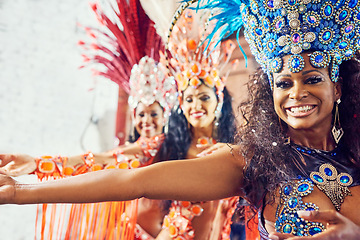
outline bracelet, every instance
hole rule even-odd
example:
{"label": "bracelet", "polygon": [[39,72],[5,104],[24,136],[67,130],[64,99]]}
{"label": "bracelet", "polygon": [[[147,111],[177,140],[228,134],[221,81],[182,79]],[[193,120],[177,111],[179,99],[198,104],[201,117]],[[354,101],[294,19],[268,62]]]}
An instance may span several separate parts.
{"label": "bracelet", "polygon": [[41,179],[45,178],[47,179],[51,177],[55,178],[59,178],[62,177],[62,168],[64,160],[66,163],[67,159],[68,158],[59,156],[55,157],[49,156],[42,156],[39,158],[35,159],[37,166],[35,172],[40,180]]}

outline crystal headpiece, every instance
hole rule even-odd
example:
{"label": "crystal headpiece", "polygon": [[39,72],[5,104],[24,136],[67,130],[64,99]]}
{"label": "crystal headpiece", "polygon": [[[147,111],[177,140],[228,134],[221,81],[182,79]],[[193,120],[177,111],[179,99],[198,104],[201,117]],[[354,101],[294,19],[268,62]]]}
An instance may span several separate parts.
{"label": "crystal headpiece", "polygon": [[221,111],[223,99],[223,91],[226,79],[229,72],[227,66],[232,53],[236,46],[230,39],[217,47],[214,42],[210,42],[206,37],[213,30],[214,24],[209,19],[210,11],[202,11],[196,12],[190,8],[185,10],[186,7],[182,6],[176,13],[173,20],[171,28],[168,35],[167,48],[170,52],[172,57],[168,61],[170,66],[170,70],[175,78],[180,96],[186,88],[190,86],[196,88],[203,84],[211,88],[215,88],[219,101],[218,107],[216,111],[218,116]]}
{"label": "crystal headpiece", "polygon": [[177,94],[175,82],[174,77],[167,77],[167,68],[160,63],[156,63],[155,60],[145,55],[139,62],[140,63],[134,65],[131,71],[130,82],[130,94],[128,102],[132,110],[134,111],[140,101],[147,106],[152,104],[157,101],[164,110],[164,115],[166,118],[169,116],[171,108],[174,106],[177,101]]}
{"label": "crystal headpiece", "polygon": [[329,67],[331,79],[335,82],[338,80],[339,66],[343,61],[351,59],[360,48],[360,0],[248,0],[199,0],[200,8],[219,10],[214,18],[218,19],[216,30],[220,30],[220,35],[225,37],[235,31],[239,31],[244,25],[244,34],[257,61],[272,80],[272,73],[281,71],[283,64],[282,56],[290,55],[288,68],[293,72],[300,72],[304,66],[304,58],[299,54],[309,52],[312,66],[320,68]]}

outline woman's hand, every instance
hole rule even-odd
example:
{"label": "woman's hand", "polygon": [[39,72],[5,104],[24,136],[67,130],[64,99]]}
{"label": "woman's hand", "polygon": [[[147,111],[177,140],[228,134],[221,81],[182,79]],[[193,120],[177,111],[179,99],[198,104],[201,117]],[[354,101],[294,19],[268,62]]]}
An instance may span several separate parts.
{"label": "woman's hand", "polygon": [[0,204],[2,204],[13,203],[15,196],[15,180],[5,174],[2,174],[5,172],[0,171]]}
{"label": "woman's hand", "polygon": [[0,158],[1,162],[0,165],[0,169],[8,175],[15,177],[17,176],[29,174],[35,171],[37,167],[35,160],[35,158],[25,154],[0,154]]}
{"label": "woman's hand", "polygon": [[360,235],[360,227],[350,220],[342,215],[338,212],[333,210],[329,210],[327,211],[298,211],[298,215],[303,218],[310,221],[317,222],[326,222],[327,224],[326,228],[328,228],[323,232],[312,236],[306,237],[294,237],[293,235],[278,233],[273,233],[268,236],[274,240],[282,239],[297,240],[311,240],[330,239],[334,239],[349,240],[358,239]]}

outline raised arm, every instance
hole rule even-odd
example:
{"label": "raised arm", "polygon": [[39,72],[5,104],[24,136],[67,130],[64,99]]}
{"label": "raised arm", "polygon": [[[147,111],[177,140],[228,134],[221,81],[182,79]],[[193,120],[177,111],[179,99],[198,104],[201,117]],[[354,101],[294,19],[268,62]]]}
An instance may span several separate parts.
{"label": "raised arm", "polygon": [[60,202],[69,203],[78,203],[123,200],[128,200],[141,197],[145,197],[153,199],[172,199],[198,201],[203,201],[223,198],[241,194],[240,189],[242,182],[244,161],[240,156],[231,154],[229,149],[224,148],[215,153],[205,157],[196,159],[164,162],[137,169],[127,170],[121,170],[117,169],[100,171],[55,181],[50,181],[37,184],[21,184],[17,183],[9,177],[2,175],[0,178],[0,199],[1,203],[13,203],[17,204],[38,203],[56,203]]}

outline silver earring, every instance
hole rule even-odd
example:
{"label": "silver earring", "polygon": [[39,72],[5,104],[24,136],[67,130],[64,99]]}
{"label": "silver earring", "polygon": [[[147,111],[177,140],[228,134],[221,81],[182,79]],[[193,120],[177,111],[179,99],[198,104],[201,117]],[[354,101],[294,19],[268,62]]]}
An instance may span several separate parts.
{"label": "silver earring", "polygon": [[344,133],[344,132],[341,126],[339,116],[338,106],[341,102],[340,98],[336,101],[335,106],[335,112],[334,121],[332,129],[332,134],[334,139],[336,143],[337,144],[338,144]]}

